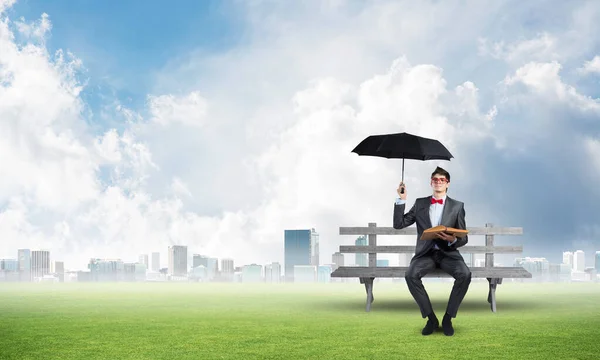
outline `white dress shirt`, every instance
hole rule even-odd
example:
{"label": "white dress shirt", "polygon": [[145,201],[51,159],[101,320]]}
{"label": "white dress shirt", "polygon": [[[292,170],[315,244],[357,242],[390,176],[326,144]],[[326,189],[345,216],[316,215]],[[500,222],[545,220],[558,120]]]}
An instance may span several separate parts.
{"label": "white dress shirt", "polygon": [[[443,204],[435,203],[430,205],[429,211],[429,215],[432,226],[433,227],[440,225],[443,211],[444,207],[446,203],[446,195],[442,196]],[[405,204],[405,200],[403,200],[399,197],[397,197],[395,203],[398,205]],[[438,244],[434,244],[434,248],[439,250]],[[456,239],[448,245],[452,245],[458,240]]]}

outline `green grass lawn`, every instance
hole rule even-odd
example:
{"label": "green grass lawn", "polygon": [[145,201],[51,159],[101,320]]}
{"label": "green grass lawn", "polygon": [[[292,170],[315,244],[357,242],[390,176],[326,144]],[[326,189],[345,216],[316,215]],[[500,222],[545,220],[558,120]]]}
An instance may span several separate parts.
{"label": "green grass lawn", "polygon": [[[365,287],[359,283],[302,285],[296,284],[254,284],[147,283],[92,284],[86,283],[34,284],[0,283],[0,359],[335,359],[600,359],[600,283],[547,284],[503,283],[497,289],[498,311],[492,314],[487,300],[487,283],[473,282],[454,323],[455,335],[447,338],[441,331],[424,337],[420,333],[425,322],[404,283],[381,282],[374,285],[375,301],[370,313],[365,312]],[[441,320],[452,284],[425,282],[434,307]]]}

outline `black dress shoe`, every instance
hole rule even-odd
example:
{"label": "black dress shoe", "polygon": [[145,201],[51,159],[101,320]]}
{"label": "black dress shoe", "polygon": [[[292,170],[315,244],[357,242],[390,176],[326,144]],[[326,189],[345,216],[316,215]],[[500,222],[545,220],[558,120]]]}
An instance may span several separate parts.
{"label": "black dress shoe", "polygon": [[429,319],[426,324],[422,331],[422,335],[429,335],[439,328],[439,322],[437,319],[433,320]]}
{"label": "black dress shoe", "polygon": [[451,319],[445,317],[442,322],[442,326],[444,334],[447,336],[451,336],[454,334],[454,330],[452,324]]}

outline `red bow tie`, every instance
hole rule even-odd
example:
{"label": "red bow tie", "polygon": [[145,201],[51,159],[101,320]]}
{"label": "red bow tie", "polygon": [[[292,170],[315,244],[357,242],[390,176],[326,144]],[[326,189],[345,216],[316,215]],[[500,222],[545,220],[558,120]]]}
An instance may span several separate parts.
{"label": "red bow tie", "polygon": [[432,197],[431,200],[431,204],[440,203],[438,204],[443,204],[443,199],[437,199],[436,201],[436,199]]}

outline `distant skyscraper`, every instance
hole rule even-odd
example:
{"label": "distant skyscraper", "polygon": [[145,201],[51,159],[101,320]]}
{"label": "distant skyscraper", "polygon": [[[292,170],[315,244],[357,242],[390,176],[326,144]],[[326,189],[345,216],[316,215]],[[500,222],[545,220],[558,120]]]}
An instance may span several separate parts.
{"label": "distant skyscraper", "polygon": [[331,278],[332,266],[330,265],[321,265],[317,267],[317,282],[331,282]]}
{"label": "distant skyscraper", "polygon": [[26,281],[28,282],[32,280],[31,275],[31,253],[30,249],[18,249],[18,263],[19,277],[20,281]]}
{"label": "distant skyscraper", "polygon": [[311,265],[311,230],[284,230],[284,256],[285,276],[286,282],[294,282],[294,266],[299,265]]}
{"label": "distant skyscraper", "polygon": [[151,263],[152,271],[158,272],[160,269],[160,253],[158,252],[153,252],[152,255],[152,265]]}
{"label": "distant skyscraper", "polygon": [[138,256],[140,257],[139,258],[138,263],[145,265],[148,270],[149,268],[149,258],[147,254],[142,254]]}
{"label": "distant skyscraper", "polygon": [[209,257],[207,260],[207,264],[206,271],[207,269],[207,274],[206,274],[208,279],[212,279],[215,278],[218,272],[218,259],[216,258]]}
{"label": "distant skyscraper", "polygon": [[584,272],[585,268],[585,255],[583,251],[579,250],[576,250],[573,257],[574,259],[574,270],[578,272]]}
{"label": "distant skyscraper", "polygon": [[595,256],[595,268],[598,273],[600,273],[600,251],[596,251]]}
{"label": "distant skyscraper", "polygon": [[571,252],[563,252],[563,264],[567,264],[571,266],[572,269],[573,267],[574,262],[573,259],[573,253]]}
{"label": "distant skyscraper", "polygon": [[247,265],[243,266],[241,275],[242,277],[242,282],[262,282],[262,265],[252,264],[251,265]]}
{"label": "distant skyscraper", "polygon": [[206,269],[208,266],[208,258],[209,257],[198,254],[193,254],[192,259],[192,266],[193,268],[197,267],[201,265],[205,267]]}
{"label": "distant skyscraper", "polygon": [[278,262],[274,262],[265,266],[265,282],[279,283],[281,280],[281,266]]}
{"label": "distant skyscraper", "polygon": [[35,250],[31,252],[31,272],[33,278],[40,278],[50,273],[50,252],[46,250]]}
{"label": "distant skyscraper", "polygon": [[18,272],[18,260],[16,259],[0,259],[0,270],[6,271],[9,272]]}
{"label": "distant skyscraper", "polygon": [[319,234],[315,231],[314,227],[312,230],[311,228],[311,241],[310,245],[311,249],[311,265],[315,266],[319,266],[319,259],[320,255],[319,250]]}
{"label": "distant skyscraper", "polygon": [[234,272],[234,261],[233,259],[225,258],[221,260],[221,273],[224,274],[233,274]]}
{"label": "distant skyscraper", "polygon": [[333,270],[337,269],[337,267],[344,266],[344,256],[343,254],[339,252],[335,252],[332,256],[332,261],[334,265],[335,268]]}
{"label": "distant skyscraper", "polygon": [[58,276],[59,282],[64,282],[64,272],[65,274],[64,266],[64,262],[60,261],[55,261],[54,264],[54,273]]}
{"label": "distant skyscraper", "polygon": [[170,275],[181,276],[187,275],[187,246],[178,245],[168,246],[168,270]]}
{"label": "distant skyscraper", "polygon": [[121,281],[125,279],[125,266],[124,262],[120,259],[101,259],[97,258],[95,259],[91,258],[89,262],[88,267],[90,270],[90,281],[107,282],[112,282]]}
{"label": "distant skyscraper", "polygon": [[[368,266],[367,253],[356,253],[355,256],[355,262],[357,266]],[[355,246],[366,246],[367,244],[367,240],[365,236],[359,236],[355,241]]]}

